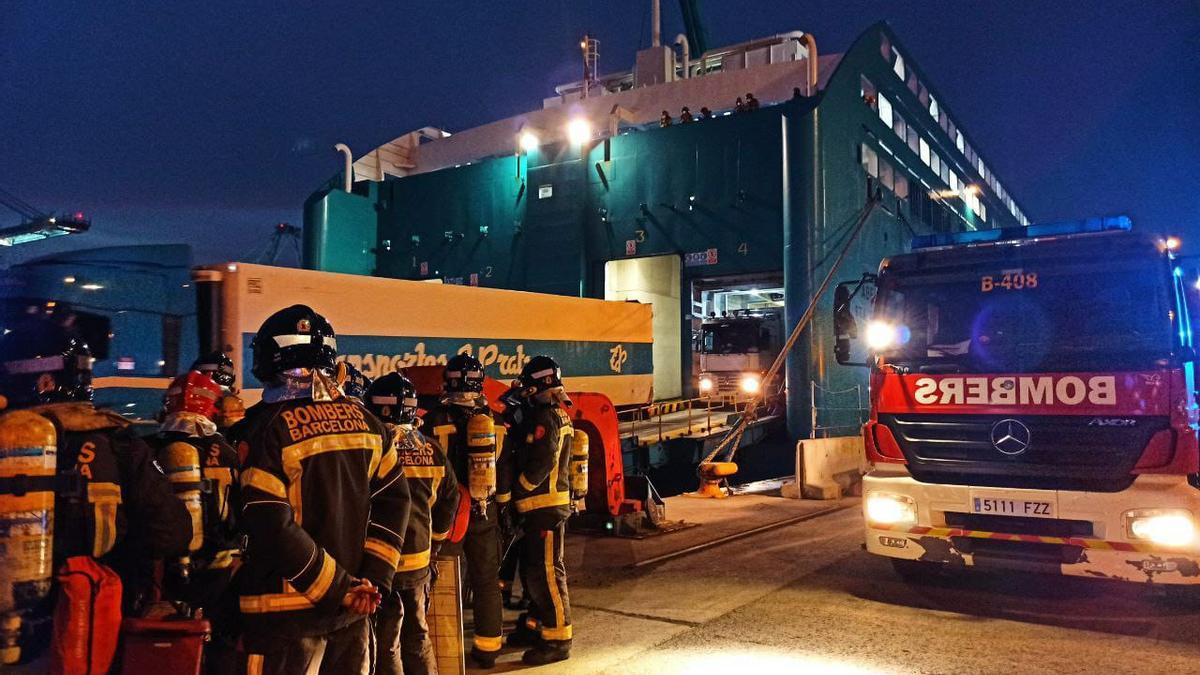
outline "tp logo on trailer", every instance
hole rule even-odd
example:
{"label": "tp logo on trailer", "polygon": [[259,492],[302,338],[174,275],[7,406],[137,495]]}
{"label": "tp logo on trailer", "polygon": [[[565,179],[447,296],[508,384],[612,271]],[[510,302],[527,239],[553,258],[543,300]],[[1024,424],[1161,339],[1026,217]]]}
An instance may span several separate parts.
{"label": "tp logo on trailer", "polygon": [[624,364],[628,359],[628,353],[622,345],[618,344],[609,350],[611,354],[609,364],[611,370],[616,373],[621,373]]}
{"label": "tp logo on trailer", "polygon": [[1004,419],[995,423],[991,430],[990,439],[994,448],[1003,454],[1012,456],[1024,453],[1029,447],[1031,440],[1031,433],[1027,426],[1018,420],[1014,419]]}

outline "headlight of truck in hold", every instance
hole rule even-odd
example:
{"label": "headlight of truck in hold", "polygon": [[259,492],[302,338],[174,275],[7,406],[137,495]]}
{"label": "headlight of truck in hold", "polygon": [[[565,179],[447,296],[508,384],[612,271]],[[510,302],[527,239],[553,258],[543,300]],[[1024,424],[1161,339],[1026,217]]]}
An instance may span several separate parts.
{"label": "headlight of truck in hold", "polygon": [[709,394],[713,392],[715,384],[713,378],[707,375],[704,375],[700,377],[698,385],[701,394]]}
{"label": "headlight of truck in hold", "polygon": [[865,502],[865,514],[869,524],[884,525],[914,525],[917,521],[917,517],[915,501],[911,497],[887,493],[873,492],[866,495]]}
{"label": "headlight of truck in hold", "polygon": [[740,388],[744,393],[751,394],[757,394],[761,386],[761,376],[755,373],[746,373],[741,376],[739,383]]}
{"label": "headlight of truck in hold", "polygon": [[1196,538],[1196,529],[1194,519],[1189,511],[1182,509],[1144,509],[1125,512],[1126,530],[1130,538],[1147,540],[1164,547],[1183,547],[1193,543]]}

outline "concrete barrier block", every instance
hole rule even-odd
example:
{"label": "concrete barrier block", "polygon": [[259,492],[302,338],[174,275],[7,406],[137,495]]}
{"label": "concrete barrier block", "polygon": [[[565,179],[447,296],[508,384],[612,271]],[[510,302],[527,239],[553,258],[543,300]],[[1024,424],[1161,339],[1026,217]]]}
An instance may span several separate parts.
{"label": "concrete barrier block", "polygon": [[798,442],[796,450],[796,479],[801,497],[809,499],[837,499],[846,494],[854,494],[860,489],[861,477],[869,469],[861,436],[816,439],[805,439]]}

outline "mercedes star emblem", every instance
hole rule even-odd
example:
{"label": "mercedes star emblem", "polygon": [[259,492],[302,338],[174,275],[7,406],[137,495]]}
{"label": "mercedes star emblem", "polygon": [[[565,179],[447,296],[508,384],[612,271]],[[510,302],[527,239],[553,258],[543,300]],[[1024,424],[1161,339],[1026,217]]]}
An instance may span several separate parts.
{"label": "mercedes star emblem", "polygon": [[1029,428],[1023,423],[1018,420],[1009,418],[998,421],[992,427],[990,435],[991,443],[996,450],[1006,455],[1018,455],[1024,452],[1030,447],[1031,435]]}

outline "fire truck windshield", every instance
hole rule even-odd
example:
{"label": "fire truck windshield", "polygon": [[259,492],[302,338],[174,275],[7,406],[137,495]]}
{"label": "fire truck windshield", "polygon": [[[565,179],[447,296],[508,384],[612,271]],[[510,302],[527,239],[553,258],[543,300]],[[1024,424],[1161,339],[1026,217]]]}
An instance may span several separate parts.
{"label": "fire truck windshield", "polygon": [[1029,372],[1145,369],[1163,365],[1173,352],[1173,294],[1171,279],[1160,259],[1096,265],[1064,265],[1062,260],[1047,261],[1025,260],[1017,267],[1000,262],[992,266],[933,273],[886,274],[881,278],[877,318],[896,326],[896,345],[883,353],[889,363],[919,372]]}

